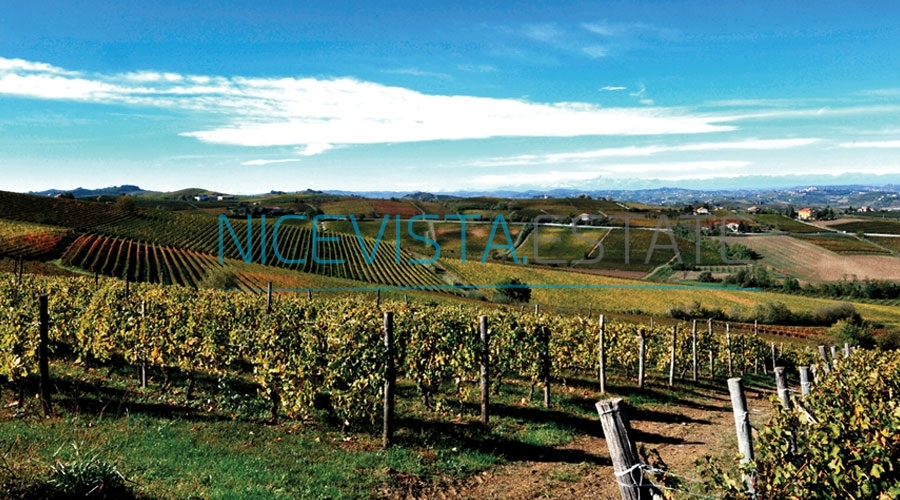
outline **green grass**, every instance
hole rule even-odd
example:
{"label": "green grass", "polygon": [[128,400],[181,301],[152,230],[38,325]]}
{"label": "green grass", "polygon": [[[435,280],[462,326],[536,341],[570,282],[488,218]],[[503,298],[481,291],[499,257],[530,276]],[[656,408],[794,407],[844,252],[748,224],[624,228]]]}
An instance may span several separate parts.
{"label": "green grass", "polygon": [[410,478],[422,484],[438,484],[462,478],[508,461],[537,459],[595,425],[591,406],[583,402],[581,393],[563,392],[554,395],[554,408],[542,409],[536,399],[527,403],[528,384],[506,379],[499,393],[492,398],[492,421],[488,429],[478,424],[477,388],[466,383],[461,401],[452,395],[452,385],[436,396],[434,409],[424,408],[413,387],[402,381],[398,389],[396,445],[385,451],[381,450],[379,428],[358,424],[345,430],[324,411],[305,421],[283,419],[279,424],[265,424],[267,404],[254,387],[239,377],[227,376],[221,382],[209,377],[198,377],[193,399],[185,399],[185,378],[178,373],[169,373],[171,384],[164,390],[161,373],[152,373],[148,389],[138,387],[134,371],[129,366],[87,368],[56,359],[50,366],[58,390],[54,396],[58,417],[42,419],[39,402],[33,398],[34,381],[27,382],[25,407],[0,409],[0,484],[6,487],[0,498],[21,498],[46,484],[52,466],[79,456],[107,462],[121,472],[138,498],[180,499],[189,498],[258,499],[285,498],[368,498],[399,487]]}
{"label": "green grass", "polygon": [[808,233],[821,232],[821,229],[778,214],[758,214],[753,216],[753,220],[758,224],[764,226],[769,226],[777,230],[795,233]]}
{"label": "green grass", "polygon": [[831,226],[834,229],[846,231],[850,233],[864,232],[867,233],[900,234],[900,221],[883,219],[874,219],[865,221],[844,223]]}
{"label": "green grass", "polygon": [[805,236],[794,236],[803,241],[814,244],[833,252],[840,254],[887,254],[890,253],[866,240],[860,239],[852,235],[837,235]]}

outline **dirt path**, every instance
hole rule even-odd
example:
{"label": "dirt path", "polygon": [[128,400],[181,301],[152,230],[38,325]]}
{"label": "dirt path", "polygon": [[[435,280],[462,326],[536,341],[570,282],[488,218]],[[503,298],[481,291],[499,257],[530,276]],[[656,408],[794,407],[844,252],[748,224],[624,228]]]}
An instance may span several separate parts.
{"label": "dirt path", "polygon": [[[598,436],[582,435],[569,444],[557,448],[550,454],[537,460],[513,461],[496,469],[429,493],[426,497],[448,499],[471,499],[500,498],[518,500],[538,498],[573,499],[620,499],[606,443],[597,420]],[[707,454],[720,455],[728,450],[736,450],[734,420],[727,391],[723,389],[708,390],[672,405],[657,405],[631,410],[632,438],[637,445],[656,450],[671,472],[689,478],[698,478],[694,461]],[[747,397],[753,425],[758,427],[764,423],[769,406],[766,394],[753,390],[747,390]]]}

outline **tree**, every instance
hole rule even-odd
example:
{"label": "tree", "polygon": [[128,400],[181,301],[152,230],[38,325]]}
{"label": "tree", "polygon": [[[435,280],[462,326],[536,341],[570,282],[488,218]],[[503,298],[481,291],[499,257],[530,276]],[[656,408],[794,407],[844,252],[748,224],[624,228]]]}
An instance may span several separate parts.
{"label": "tree", "polygon": [[526,303],[530,301],[531,295],[531,290],[529,286],[521,281],[517,278],[507,278],[496,284],[497,290],[494,295],[494,302],[507,303]]}

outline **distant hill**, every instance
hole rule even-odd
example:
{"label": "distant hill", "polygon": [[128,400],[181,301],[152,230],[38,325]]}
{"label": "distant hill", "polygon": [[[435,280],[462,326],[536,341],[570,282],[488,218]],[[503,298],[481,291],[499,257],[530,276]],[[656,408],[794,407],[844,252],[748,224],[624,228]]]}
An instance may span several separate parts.
{"label": "distant hill", "polygon": [[123,185],[117,186],[94,189],[87,189],[80,187],[71,190],[49,189],[44,191],[28,192],[31,194],[41,196],[48,196],[52,197],[64,193],[70,193],[76,198],[84,198],[100,196],[110,196],[131,195],[146,194],[151,192],[146,191],[135,185]]}

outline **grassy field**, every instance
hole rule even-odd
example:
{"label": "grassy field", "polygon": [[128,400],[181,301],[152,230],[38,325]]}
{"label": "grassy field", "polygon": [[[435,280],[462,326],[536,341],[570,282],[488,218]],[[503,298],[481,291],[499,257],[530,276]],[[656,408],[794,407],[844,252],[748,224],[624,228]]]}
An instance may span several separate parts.
{"label": "grassy field", "polygon": [[[628,313],[649,316],[664,316],[674,306],[687,305],[697,300],[703,307],[727,310],[731,308],[748,308],[767,302],[781,302],[793,311],[806,311],[834,304],[834,300],[721,287],[717,285],[708,287],[664,285],[643,281],[609,277],[554,269],[491,263],[482,264],[474,263],[462,264],[450,261],[445,264],[448,269],[468,283],[491,285],[512,277],[532,285],[532,302],[560,309],[585,312],[590,309],[595,312]],[[868,304],[854,304],[858,311],[868,320],[900,325],[900,308]],[[491,297],[495,289],[487,287],[480,289],[486,297]]]}
{"label": "grassy field", "polygon": [[871,233],[894,234],[900,234],[900,221],[885,219],[871,219],[873,220],[856,221],[832,225],[831,227],[838,230],[846,231],[849,233],[856,233],[860,232]]}
{"label": "grassy field", "polygon": [[778,272],[807,282],[834,281],[856,277],[860,279],[877,279],[896,280],[900,279],[900,259],[889,255],[840,255],[806,241],[788,236],[755,236],[746,238],[745,244],[764,256],[761,263],[773,268]]}
{"label": "grassy field", "polygon": [[844,255],[871,254],[888,254],[890,253],[866,240],[857,238],[855,235],[834,234],[836,235],[795,236],[801,240],[821,247],[833,252]]}
{"label": "grassy field", "polygon": [[894,252],[900,252],[900,237],[868,237],[868,239],[877,244]]}
{"label": "grassy field", "polygon": [[753,220],[758,224],[762,226],[769,226],[776,230],[794,233],[812,233],[821,231],[821,229],[778,214],[758,214],[753,216]]}

